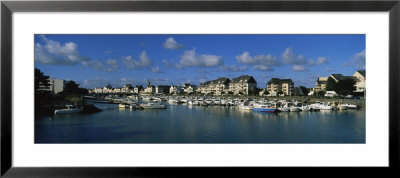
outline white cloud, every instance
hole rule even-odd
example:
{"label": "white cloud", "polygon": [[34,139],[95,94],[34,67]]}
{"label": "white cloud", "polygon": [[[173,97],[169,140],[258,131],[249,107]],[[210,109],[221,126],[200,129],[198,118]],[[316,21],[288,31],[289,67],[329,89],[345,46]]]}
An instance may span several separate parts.
{"label": "white cloud", "polygon": [[131,69],[138,69],[144,67],[148,67],[152,65],[152,61],[147,55],[146,51],[142,51],[139,57],[139,60],[135,60],[131,57],[133,56],[127,56],[122,58],[124,64],[126,68]]}
{"label": "white cloud", "polygon": [[86,61],[90,60],[90,58],[81,56],[78,51],[78,45],[72,42],[68,42],[63,44],[60,44],[60,42],[51,40],[46,38],[44,35],[40,35],[41,39],[43,42],[43,44],[37,43],[35,44],[34,55],[35,61],[41,64],[60,65],[75,65],[79,63],[79,62]]}
{"label": "white cloud", "polygon": [[251,65],[260,65],[260,64],[264,65],[279,66],[279,62],[275,59],[277,58],[269,54],[265,55],[257,55],[253,57],[251,56],[249,52],[245,51],[240,55],[236,56],[236,58],[239,63]]}
{"label": "white cloud", "polygon": [[281,55],[282,58],[284,63],[287,64],[296,64],[296,55],[293,53],[292,48],[287,48]]}
{"label": "white cloud", "polygon": [[293,65],[292,70],[295,71],[301,72],[308,71],[310,71],[303,65]]}
{"label": "white cloud", "polygon": [[254,70],[267,71],[274,71],[274,69],[269,66],[263,65],[254,65],[253,68]]}
{"label": "white cloud", "polygon": [[157,66],[152,68],[151,67],[151,71],[155,73],[165,73],[161,71],[159,66]]}
{"label": "white cloud", "polygon": [[223,65],[225,66],[221,66],[220,69],[220,70],[224,71],[235,72],[240,72],[245,71],[249,68],[246,66],[239,66],[233,65],[227,66],[229,65]]}
{"label": "white cloud", "polygon": [[356,66],[357,69],[365,69],[366,63],[366,51],[364,50],[354,55],[352,61]]}
{"label": "white cloud", "polygon": [[326,67],[326,71],[330,72],[334,72],[336,70],[334,68]]}
{"label": "white cloud", "polygon": [[197,54],[194,48],[193,50],[185,51],[183,55],[180,58],[180,60],[178,64],[174,66],[178,67],[213,67],[223,65],[223,60],[221,56],[212,55],[204,54]]}
{"label": "white cloud", "polygon": [[163,44],[163,47],[169,49],[179,49],[184,47],[184,45],[182,44],[178,44],[180,43],[176,42],[174,38],[171,37],[167,39],[166,40]]}
{"label": "white cloud", "polygon": [[97,70],[105,71],[108,72],[112,72],[118,69],[119,68],[118,61],[114,59],[109,59],[104,63],[99,60],[82,61],[82,63],[83,65],[91,67]]}
{"label": "white cloud", "polygon": [[354,66],[358,69],[365,69],[366,65],[366,51],[364,50],[360,52],[353,55],[351,59],[348,61],[343,62],[342,65],[343,66]]}
{"label": "white cloud", "polygon": [[325,64],[329,63],[329,59],[326,57],[318,57],[317,62],[317,64]]}

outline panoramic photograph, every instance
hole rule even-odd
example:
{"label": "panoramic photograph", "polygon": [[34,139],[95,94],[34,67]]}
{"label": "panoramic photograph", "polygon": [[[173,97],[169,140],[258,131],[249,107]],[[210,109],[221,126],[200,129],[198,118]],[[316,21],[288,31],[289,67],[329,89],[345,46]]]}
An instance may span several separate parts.
{"label": "panoramic photograph", "polygon": [[113,144],[117,143],[132,144],[297,144],[366,144],[366,34],[35,34],[34,39],[34,144],[85,144],[92,143]]}

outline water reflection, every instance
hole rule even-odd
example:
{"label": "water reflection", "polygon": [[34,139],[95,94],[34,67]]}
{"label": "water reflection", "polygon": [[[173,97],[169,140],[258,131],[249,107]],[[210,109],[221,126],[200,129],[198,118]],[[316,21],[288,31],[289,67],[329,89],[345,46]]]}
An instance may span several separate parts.
{"label": "water reflection", "polygon": [[178,104],[167,104],[167,109],[155,109],[133,110],[129,108],[120,108],[114,104],[97,104],[104,111],[93,114],[82,114],[60,115],[35,119],[35,143],[42,143],[365,143],[365,110],[326,111],[322,110],[318,112],[288,112],[272,113],[254,112],[250,110],[242,110],[236,107],[218,106],[201,106]]}

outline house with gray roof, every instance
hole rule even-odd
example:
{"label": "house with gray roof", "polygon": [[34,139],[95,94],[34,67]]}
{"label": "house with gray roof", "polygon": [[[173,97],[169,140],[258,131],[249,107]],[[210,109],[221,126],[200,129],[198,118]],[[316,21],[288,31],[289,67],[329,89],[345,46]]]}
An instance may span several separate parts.
{"label": "house with gray roof", "polygon": [[267,91],[269,92],[269,96],[277,96],[279,92],[282,92],[282,95],[290,96],[295,94],[294,88],[294,84],[292,80],[291,79],[287,79],[271,78],[269,82],[267,84]]}
{"label": "house with gray roof", "polygon": [[242,94],[243,95],[249,95],[249,92],[254,89],[257,88],[257,83],[255,79],[251,76],[247,75],[243,75],[232,79],[229,84],[229,90],[231,93],[232,91],[234,95]]}

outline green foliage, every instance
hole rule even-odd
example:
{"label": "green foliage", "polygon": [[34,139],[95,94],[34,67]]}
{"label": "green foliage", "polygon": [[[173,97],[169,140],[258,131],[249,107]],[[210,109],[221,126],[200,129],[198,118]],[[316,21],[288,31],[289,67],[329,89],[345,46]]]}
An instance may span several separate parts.
{"label": "green foliage", "polygon": [[356,87],[354,86],[356,82],[355,80],[350,78],[342,80],[340,80],[336,83],[331,77],[329,77],[327,83],[326,90],[329,91],[335,91],[337,94],[342,95],[352,95],[354,91],[355,89],[356,91]]}
{"label": "green foliage", "polygon": [[79,84],[78,84],[74,81],[71,80],[71,81],[66,82],[64,88],[64,93],[67,95],[72,95],[70,94],[77,95],[84,95],[88,94],[88,90],[84,88],[79,88]]}
{"label": "green foliage", "polygon": [[354,86],[356,82],[355,80],[351,79],[344,79],[346,80],[342,80],[338,82],[338,89],[337,93],[341,95],[352,95],[354,91],[355,89],[356,91],[356,87]]}
{"label": "green foliage", "polygon": [[324,91],[319,91],[314,94],[317,96],[323,97],[324,96],[326,92]]}
{"label": "green foliage", "polygon": [[264,92],[264,95],[269,95],[270,94],[266,89]]}
{"label": "green foliage", "polygon": [[50,84],[48,82],[49,76],[44,75],[43,72],[42,72],[37,68],[35,68],[34,73],[35,84],[34,88],[35,86],[35,91],[38,90],[40,85],[46,86],[50,86]]}
{"label": "green foliage", "polygon": [[338,87],[338,86],[336,82],[333,78],[329,77],[327,81],[326,88],[327,91],[336,91],[337,93]]}
{"label": "green foliage", "polygon": [[300,85],[300,89],[301,89],[304,96],[305,96],[310,92],[309,89],[305,88],[307,87],[301,86]]}

